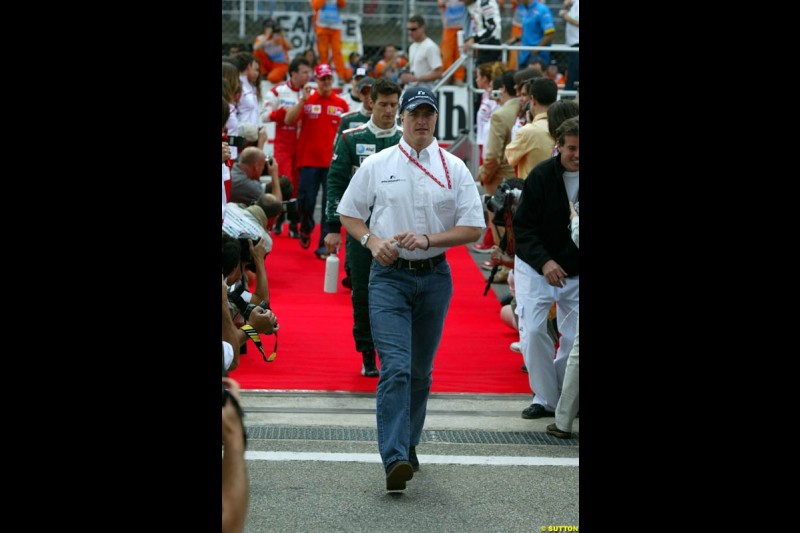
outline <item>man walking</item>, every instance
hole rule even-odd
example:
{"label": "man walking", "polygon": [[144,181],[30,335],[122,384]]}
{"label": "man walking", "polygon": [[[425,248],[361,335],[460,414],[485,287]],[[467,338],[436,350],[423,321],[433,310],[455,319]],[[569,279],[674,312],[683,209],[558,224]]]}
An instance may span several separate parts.
{"label": "man walking", "polygon": [[369,310],[374,342],[382,362],[376,397],[378,445],[385,471],[387,490],[403,490],[419,466],[415,449],[420,440],[425,418],[434,358],[438,348],[453,289],[450,267],[445,256],[446,248],[476,241],[485,225],[479,195],[472,176],[461,159],[441,149],[433,136],[438,114],[438,101],[428,88],[414,87],[405,90],[399,104],[403,136],[398,144],[366,159],[353,177],[337,209],[342,223],[348,233],[370,251],[373,258],[369,281]]}
{"label": "man walking", "polygon": [[[513,219],[513,228],[515,236],[515,276],[517,305],[516,312],[519,318],[520,345],[528,372],[531,389],[535,394],[532,404],[522,411],[522,418],[531,419],[553,416],[558,403],[567,360],[575,338],[579,297],[579,259],[578,248],[570,236],[570,202],[577,203],[579,195],[579,118],[573,117],[563,122],[557,130],[557,145],[559,154],[536,165],[525,181],[519,205]],[[547,314],[554,301],[556,303],[558,328],[561,335],[555,361],[553,357],[554,344],[547,332]]]}
{"label": "man walking", "polygon": [[[394,122],[402,90],[399,85],[385,78],[381,78],[372,85],[372,78],[368,78],[372,93],[365,95],[365,102],[372,113],[367,122],[355,128],[346,130],[338,137],[334,154],[328,174],[327,218],[328,224],[328,233],[325,238],[325,244],[329,253],[334,253],[341,243],[341,224],[336,210],[353,174],[367,158],[399,142],[402,134]],[[346,271],[350,280],[354,323],[353,328],[356,350],[362,354],[362,375],[369,377],[379,377],[379,371],[376,366],[376,357],[369,316],[368,285],[372,256],[368,249],[361,246],[351,234],[346,237]]]}
{"label": "man walking", "polygon": [[[303,121],[298,143],[298,163],[300,178],[297,200],[300,217],[300,244],[303,249],[310,247],[311,233],[315,226],[314,213],[316,200],[321,184],[323,189],[322,206],[327,204],[327,174],[331,161],[336,133],[341,117],[347,111],[347,103],[332,92],[333,84],[333,71],[329,64],[323,63],[316,66],[314,70],[319,89],[312,93],[312,87],[307,83],[299,95],[297,104],[288,110],[285,119],[286,124],[293,124],[298,121]],[[315,253],[320,259],[326,259],[328,254],[324,244],[324,237],[328,232],[325,217],[322,215],[320,241]]]}
{"label": "man walking", "polygon": [[[289,66],[289,80],[271,88],[267,94],[262,116],[263,122],[275,122],[274,156],[282,173],[290,178],[293,187],[291,198],[297,198],[299,188],[298,145],[298,123],[289,124],[284,120],[288,111],[297,104],[302,89],[311,77],[311,67],[307,60],[298,56],[292,60]],[[290,237],[299,238],[298,226],[299,215],[293,210],[285,216],[289,219],[289,229]],[[276,223],[274,231],[276,235],[281,234],[284,215],[282,214]]]}

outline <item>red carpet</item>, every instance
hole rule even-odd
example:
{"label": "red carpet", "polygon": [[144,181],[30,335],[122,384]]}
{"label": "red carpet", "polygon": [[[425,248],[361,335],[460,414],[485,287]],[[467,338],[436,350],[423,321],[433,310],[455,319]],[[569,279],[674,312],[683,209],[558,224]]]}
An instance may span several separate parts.
{"label": "red carpet", "polygon": [[[265,259],[272,307],[280,324],[278,356],[272,363],[266,363],[252,342],[248,342],[247,353],[241,357],[240,366],[230,374],[245,389],[300,390],[375,392],[378,379],[360,376],[361,354],[356,352],[352,332],[352,310],[350,291],[339,285],[336,294],[323,292],[325,263],[314,255],[319,233],[319,224],[312,236],[312,247],[303,251],[297,239],[291,239],[286,232],[274,238],[273,250]],[[493,291],[483,297],[486,273],[477,267],[464,245],[446,251],[453,275],[454,292],[439,351],[434,362],[432,393],[530,393],[527,374],[521,372],[522,356],[509,350],[509,344],[518,339],[516,333],[501,322],[499,315],[500,306]],[[265,350],[273,348],[275,336],[262,336]],[[340,252],[339,282],[344,276],[344,245]]]}

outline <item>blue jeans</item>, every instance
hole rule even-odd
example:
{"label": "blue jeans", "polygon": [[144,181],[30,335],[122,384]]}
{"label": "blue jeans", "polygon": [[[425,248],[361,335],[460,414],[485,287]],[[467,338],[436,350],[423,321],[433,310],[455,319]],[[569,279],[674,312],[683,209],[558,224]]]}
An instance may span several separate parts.
{"label": "blue jeans", "polygon": [[418,270],[399,269],[393,266],[384,266],[373,260],[369,280],[369,307],[372,335],[380,360],[380,378],[377,389],[376,408],[378,446],[385,469],[396,460],[409,460],[409,446],[416,446],[419,442],[426,414],[426,407],[432,380],[433,361],[439,345],[453,290],[450,265],[444,260],[432,269]]}
{"label": "blue jeans", "polygon": [[319,247],[324,247],[324,239],[328,231],[327,220],[325,214],[327,199],[327,179],[328,168],[314,167],[302,167],[299,169],[300,175],[297,198],[297,206],[299,214],[300,226],[300,231],[310,234],[315,227],[314,214],[315,207],[320,185],[322,186],[323,191],[321,207],[321,230],[319,240]]}

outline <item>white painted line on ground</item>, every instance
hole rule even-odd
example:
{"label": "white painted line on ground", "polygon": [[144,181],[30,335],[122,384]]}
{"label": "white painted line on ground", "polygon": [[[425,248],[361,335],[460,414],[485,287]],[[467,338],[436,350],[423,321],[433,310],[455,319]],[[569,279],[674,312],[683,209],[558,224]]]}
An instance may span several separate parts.
{"label": "white painted line on ground", "polygon": [[[452,455],[418,455],[419,460],[423,464],[487,465],[514,466],[579,466],[579,458],[559,457],[530,457],[508,456],[474,456]],[[339,462],[382,463],[379,454],[349,453],[294,452],[246,451],[245,460],[272,461],[316,461]]]}

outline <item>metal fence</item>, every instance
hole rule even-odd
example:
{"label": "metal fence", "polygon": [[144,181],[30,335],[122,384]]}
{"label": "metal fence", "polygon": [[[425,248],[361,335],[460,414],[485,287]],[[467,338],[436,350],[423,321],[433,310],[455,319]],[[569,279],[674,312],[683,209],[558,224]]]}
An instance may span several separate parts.
{"label": "metal fence", "polygon": [[[426,35],[437,42],[441,42],[442,30],[441,11],[435,0],[348,0],[343,12],[360,16],[360,32],[364,57],[370,59],[373,64],[380,59],[380,51],[383,46],[390,43],[399,46],[401,50],[408,50],[409,42],[405,24],[409,16],[419,13],[426,19]],[[275,12],[306,13],[311,17],[312,13],[309,0],[222,0],[222,48],[224,53],[230,45],[237,45],[247,50],[251,49],[254,39],[261,31],[261,22]],[[556,31],[554,43],[564,43],[564,21],[558,14],[562,2],[546,1],[552,12]],[[503,40],[510,38],[512,13],[511,2],[506,2],[502,9],[502,30]],[[566,57],[554,52],[551,57],[560,63],[562,73],[566,67]],[[308,42],[313,41],[313,31],[305,22],[302,30],[308,33]]]}

